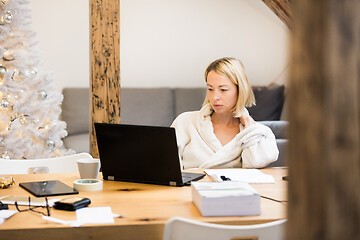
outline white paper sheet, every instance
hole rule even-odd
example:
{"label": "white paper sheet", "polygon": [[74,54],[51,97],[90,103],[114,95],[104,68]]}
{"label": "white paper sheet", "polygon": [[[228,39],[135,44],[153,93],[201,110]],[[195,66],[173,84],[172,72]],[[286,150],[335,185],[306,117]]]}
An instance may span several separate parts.
{"label": "white paper sheet", "polygon": [[18,211],[16,210],[0,210],[0,225],[8,218],[15,214]]}
{"label": "white paper sheet", "polygon": [[76,211],[77,221],[86,224],[95,224],[110,223],[114,223],[114,219],[111,207],[95,207],[91,208],[83,208]]}
{"label": "white paper sheet", "polygon": [[6,219],[10,217],[16,213],[18,211],[16,210],[0,210],[0,218]]}
{"label": "white paper sheet", "polygon": [[208,169],[204,171],[215,181],[221,182],[222,180],[221,176],[223,176],[231,180],[232,181],[237,181],[249,183],[275,183],[273,176],[266,174],[262,173],[260,170],[256,169]]}
{"label": "white paper sheet", "polygon": [[57,223],[67,225],[69,225],[73,227],[78,227],[84,224],[89,224],[110,223],[114,223],[114,218],[122,217],[124,215],[115,214],[111,212],[111,207],[99,207],[95,208],[83,208],[76,211],[77,218],[75,221],[71,221],[73,220],[68,221],[57,218],[47,216],[43,216],[43,219]]}

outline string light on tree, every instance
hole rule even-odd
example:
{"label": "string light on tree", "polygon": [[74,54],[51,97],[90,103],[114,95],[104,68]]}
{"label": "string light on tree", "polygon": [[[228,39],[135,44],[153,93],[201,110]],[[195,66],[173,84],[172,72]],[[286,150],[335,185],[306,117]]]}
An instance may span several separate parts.
{"label": "string light on tree", "polygon": [[21,115],[19,119],[19,122],[24,125],[25,124],[27,124],[27,118],[26,117],[28,116],[24,115]]}

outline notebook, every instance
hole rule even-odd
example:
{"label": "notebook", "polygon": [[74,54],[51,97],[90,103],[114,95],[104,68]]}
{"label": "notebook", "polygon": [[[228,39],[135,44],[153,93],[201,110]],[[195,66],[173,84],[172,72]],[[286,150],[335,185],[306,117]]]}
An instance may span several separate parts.
{"label": "notebook", "polygon": [[134,182],[176,186],[190,185],[191,181],[195,181],[200,179],[206,174],[190,173],[182,173],[179,158],[175,132],[175,128],[165,127],[149,126],[118,124],[95,123],[95,128],[103,178],[108,180]]}

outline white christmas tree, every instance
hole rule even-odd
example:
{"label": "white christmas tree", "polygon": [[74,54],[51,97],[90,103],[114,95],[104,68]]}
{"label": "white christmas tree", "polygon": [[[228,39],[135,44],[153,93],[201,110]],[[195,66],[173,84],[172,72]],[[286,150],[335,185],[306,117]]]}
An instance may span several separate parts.
{"label": "white christmas tree", "polygon": [[43,71],[41,64],[40,53],[36,39],[36,34],[30,29],[31,17],[31,11],[28,0],[0,0],[0,158],[15,159],[27,159],[55,157],[72,153],[64,148],[62,140],[67,134],[65,122],[59,120],[61,110],[60,105],[63,99],[62,94],[55,89],[53,78],[53,74]]}

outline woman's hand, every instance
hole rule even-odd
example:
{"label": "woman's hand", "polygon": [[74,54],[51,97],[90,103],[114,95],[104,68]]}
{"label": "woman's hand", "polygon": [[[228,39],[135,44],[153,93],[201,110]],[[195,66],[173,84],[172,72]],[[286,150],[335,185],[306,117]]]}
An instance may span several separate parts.
{"label": "woman's hand", "polygon": [[240,116],[240,121],[242,125],[244,125],[245,128],[247,128],[247,127],[252,125],[256,123],[255,122],[254,119],[247,114],[242,114],[241,118]]}

